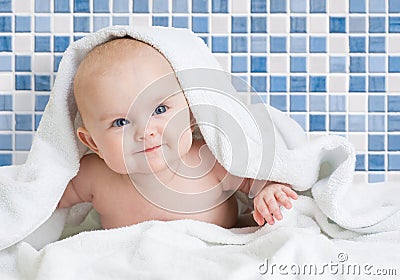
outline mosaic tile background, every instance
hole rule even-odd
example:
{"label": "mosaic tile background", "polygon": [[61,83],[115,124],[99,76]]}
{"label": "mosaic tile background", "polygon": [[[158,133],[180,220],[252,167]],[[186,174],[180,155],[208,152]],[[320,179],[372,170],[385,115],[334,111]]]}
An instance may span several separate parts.
{"label": "mosaic tile background", "polygon": [[203,38],[225,69],[247,81],[254,89],[262,94],[265,101],[290,115],[313,137],[330,133],[344,136],[354,143],[357,151],[357,180],[376,182],[391,179],[399,180],[400,168],[400,0],[392,0],[179,0],[0,0],[0,165],[18,164],[24,162],[34,134],[46,104],[61,57],[68,44],[88,33],[110,25],[159,25],[189,28]]}

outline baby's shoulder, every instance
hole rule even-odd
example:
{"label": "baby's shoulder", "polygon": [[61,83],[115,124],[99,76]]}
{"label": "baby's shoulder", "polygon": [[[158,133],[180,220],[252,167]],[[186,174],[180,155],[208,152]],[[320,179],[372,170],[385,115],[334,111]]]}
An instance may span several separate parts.
{"label": "baby's shoulder", "polygon": [[83,156],[80,161],[80,172],[93,176],[97,177],[95,178],[106,176],[104,175],[109,175],[110,171],[111,171],[106,164],[103,159],[100,158],[97,154],[93,153],[91,153]]}

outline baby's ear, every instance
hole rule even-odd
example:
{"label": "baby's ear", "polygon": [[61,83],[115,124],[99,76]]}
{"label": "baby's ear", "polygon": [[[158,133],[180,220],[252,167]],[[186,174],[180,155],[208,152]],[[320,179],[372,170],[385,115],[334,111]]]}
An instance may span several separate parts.
{"label": "baby's ear", "polygon": [[101,158],[103,158],[100,152],[99,151],[97,146],[90,134],[88,130],[84,127],[79,127],[77,130],[77,135],[81,142],[90,149],[94,152]]}

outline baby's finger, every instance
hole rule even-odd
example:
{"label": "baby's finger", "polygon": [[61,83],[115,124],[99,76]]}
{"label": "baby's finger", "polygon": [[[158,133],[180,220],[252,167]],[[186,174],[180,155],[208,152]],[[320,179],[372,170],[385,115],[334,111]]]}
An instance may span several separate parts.
{"label": "baby's finger", "polygon": [[266,220],[269,225],[273,225],[274,224],[274,220],[267,205],[263,203],[258,203],[256,206],[257,209],[265,220]]}
{"label": "baby's finger", "polygon": [[275,193],[275,197],[278,202],[287,209],[290,209],[292,206],[288,197],[286,193],[282,191],[279,191]]}
{"label": "baby's finger", "polygon": [[285,187],[281,189],[283,190],[281,191],[284,191],[288,197],[292,198],[292,199],[296,200],[298,197],[297,193],[289,187]]}
{"label": "baby's finger", "polygon": [[256,221],[259,226],[263,226],[265,222],[264,218],[263,217],[260,212],[256,209],[253,212],[253,217],[255,221]]}
{"label": "baby's finger", "polygon": [[270,213],[272,213],[274,217],[278,220],[280,220],[282,219],[282,215],[278,204],[276,200],[275,201],[275,197],[270,197],[266,202],[267,205]]}

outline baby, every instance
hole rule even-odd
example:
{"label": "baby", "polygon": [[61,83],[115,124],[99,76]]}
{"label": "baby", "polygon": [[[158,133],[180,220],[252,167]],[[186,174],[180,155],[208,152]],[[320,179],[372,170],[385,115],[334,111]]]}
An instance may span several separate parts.
{"label": "baby", "polygon": [[[235,227],[238,215],[238,204],[233,194],[237,189],[247,194],[254,183],[266,185],[254,198],[254,220],[261,226],[266,221],[271,225],[282,218],[280,207],[291,208],[290,198],[297,199],[297,194],[286,184],[242,178],[231,175],[217,162],[203,140],[193,138],[192,134],[195,121],[175,74],[167,59],[153,47],[131,38],[120,38],[105,43],[94,48],[84,59],[77,70],[74,81],[74,95],[84,126],[77,128],[77,135],[81,142],[94,152],[81,158],[79,173],[70,181],[59,203],[60,208],[70,207],[81,202],[91,202],[100,216],[102,227],[106,229],[127,226],[149,220],[159,220],[194,219],[215,224],[227,228]],[[178,201],[181,196],[165,197],[161,194],[143,195],[149,189],[157,185],[159,190],[166,189],[175,193],[192,195],[207,194],[200,199]],[[160,206],[156,199],[167,201],[168,207]]]}

